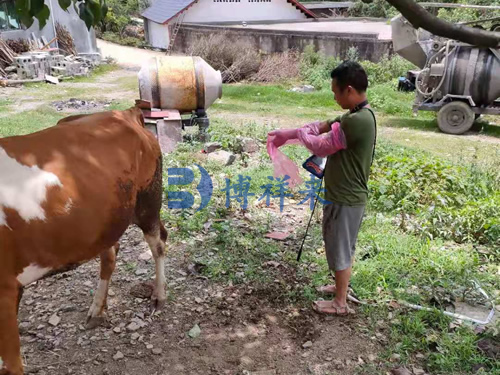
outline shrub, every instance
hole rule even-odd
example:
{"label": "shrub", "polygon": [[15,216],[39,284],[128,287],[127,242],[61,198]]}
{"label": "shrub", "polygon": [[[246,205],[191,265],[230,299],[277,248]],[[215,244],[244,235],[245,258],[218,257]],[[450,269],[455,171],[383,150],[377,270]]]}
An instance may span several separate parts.
{"label": "shrub", "polygon": [[200,56],[215,69],[221,71],[224,82],[236,82],[248,78],[258,72],[261,61],[260,56],[250,44],[232,41],[227,33],[205,35],[193,42],[188,51],[188,55]]}
{"label": "shrub", "polygon": [[291,79],[296,79],[299,75],[299,58],[300,56],[297,51],[292,50],[282,53],[274,54],[264,57],[260,66],[259,70],[251,79],[257,82],[279,82]]}
{"label": "shrub", "polygon": [[498,208],[500,201],[500,182],[495,174],[479,170],[474,165],[467,167],[451,164],[421,152],[417,153],[411,150],[396,147],[380,142],[377,148],[376,159],[372,167],[370,185],[370,205],[379,211],[400,212],[405,218],[409,213],[413,218],[413,223],[405,229],[433,238],[437,237],[462,242],[500,243],[500,212]]}

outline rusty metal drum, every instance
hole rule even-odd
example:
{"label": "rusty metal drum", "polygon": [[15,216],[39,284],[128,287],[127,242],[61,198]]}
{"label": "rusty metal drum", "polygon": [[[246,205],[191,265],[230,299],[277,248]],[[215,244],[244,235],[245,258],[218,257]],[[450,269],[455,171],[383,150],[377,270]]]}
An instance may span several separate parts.
{"label": "rusty metal drum", "polygon": [[143,65],[138,75],[140,96],[141,100],[149,101],[152,108],[167,109],[175,109],[182,113],[203,109],[206,109],[222,96],[222,82],[221,73],[215,70],[202,58],[194,56],[167,56],[163,57],[156,57],[150,60]]}

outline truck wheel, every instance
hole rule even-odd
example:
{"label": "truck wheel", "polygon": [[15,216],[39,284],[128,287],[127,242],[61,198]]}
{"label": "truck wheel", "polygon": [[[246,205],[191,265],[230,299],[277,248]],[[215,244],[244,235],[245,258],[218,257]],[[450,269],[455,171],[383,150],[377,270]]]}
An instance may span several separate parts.
{"label": "truck wheel", "polygon": [[467,103],[458,101],[454,101],[445,105],[439,110],[437,118],[440,130],[449,134],[461,134],[469,130],[472,126],[475,120],[475,114]]}

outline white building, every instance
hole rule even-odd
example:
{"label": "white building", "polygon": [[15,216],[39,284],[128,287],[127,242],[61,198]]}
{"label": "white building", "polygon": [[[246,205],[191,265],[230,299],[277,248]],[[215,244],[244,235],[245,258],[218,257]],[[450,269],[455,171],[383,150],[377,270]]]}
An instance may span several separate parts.
{"label": "white building", "polygon": [[298,20],[310,18],[316,18],[314,14],[305,7],[297,0],[153,0],[153,4],[141,14],[145,20],[145,33],[147,42],[154,47],[161,48],[168,48],[171,39],[180,25],[184,23],[206,24],[215,23],[269,21]]}

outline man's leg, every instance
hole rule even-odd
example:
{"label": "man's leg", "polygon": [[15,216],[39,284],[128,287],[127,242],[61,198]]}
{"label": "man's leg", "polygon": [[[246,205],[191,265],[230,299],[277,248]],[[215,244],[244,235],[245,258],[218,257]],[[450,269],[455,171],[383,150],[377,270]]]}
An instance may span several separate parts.
{"label": "man's leg", "polygon": [[334,306],[339,307],[343,307],[347,306],[347,296],[350,277],[351,275],[352,267],[339,271],[335,271],[336,289],[336,293],[335,297],[333,301]]}

